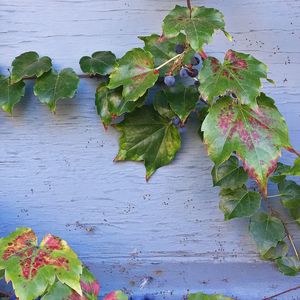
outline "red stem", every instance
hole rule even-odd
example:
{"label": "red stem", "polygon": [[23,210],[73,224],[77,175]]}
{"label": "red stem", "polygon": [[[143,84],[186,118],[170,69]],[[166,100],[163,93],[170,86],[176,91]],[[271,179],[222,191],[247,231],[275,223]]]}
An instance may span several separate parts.
{"label": "red stem", "polygon": [[191,0],[187,0],[187,6],[190,11],[190,19],[192,14],[192,9]]}
{"label": "red stem", "polygon": [[208,58],[207,54],[202,50],[198,52],[200,53],[199,54],[203,60],[204,60]]}
{"label": "red stem", "polygon": [[264,298],[263,300],[270,300],[282,295],[298,289],[300,289],[300,285],[295,287],[284,291],[272,296]]}

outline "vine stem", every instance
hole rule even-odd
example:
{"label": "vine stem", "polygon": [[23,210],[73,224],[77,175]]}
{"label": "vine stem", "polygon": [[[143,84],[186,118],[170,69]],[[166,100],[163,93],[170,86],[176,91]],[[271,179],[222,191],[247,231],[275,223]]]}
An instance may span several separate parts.
{"label": "vine stem", "polygon": [[166,65],[180,57],[182,54],[179,54],[175,56],[159,66],[154,69],[158,70],[162,68]]}
{"label": "vine stem", "polygon": [[300,285],[299,285],[295,287],[294,287],[279,293],[271,296],[269,297],[264,298],[263,300],[270,300],[282,295],[296,290],[299,289],[300,289]]}
{"label": "vine stem", "polygon": [[267,196],[268,200],[270,198],[275,198],[283,196],[282,194],[279,194],[275,195]]}
{"label": "vine stem", "polygon": [[187,0],[187,6],[190,11],[190,19],[192,16],[192,9],[191,0]]}

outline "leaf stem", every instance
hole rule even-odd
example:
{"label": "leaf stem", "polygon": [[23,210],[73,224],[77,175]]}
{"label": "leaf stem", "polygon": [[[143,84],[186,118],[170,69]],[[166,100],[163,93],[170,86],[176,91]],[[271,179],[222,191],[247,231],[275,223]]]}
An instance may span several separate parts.
{"label": "leaf stem", "polygon": [[282,194],[279,194],[275,195],[267,196],[268,200],[270,198],[275,198],[283,196]]}
{"label": "leaf stem", "polygon": [[208,58],[207,54],[202,50],[198,52],[200,53],[199,54],[203,60],[204,60]]}
{"label": "leaf stem", "polygon": [[158,70],[162,68],[166,65],[180,57],[182,54],[179,54],[175,56],[159,66],[154,69]]}
{"label": "leaf stem", "polygon": [[300,285],[295,287],[294,287],[279,293],[271,296],[269,297],[264,298],[263,300],[270,300],[282,295],[296,290],[299,289],[300,289]]}

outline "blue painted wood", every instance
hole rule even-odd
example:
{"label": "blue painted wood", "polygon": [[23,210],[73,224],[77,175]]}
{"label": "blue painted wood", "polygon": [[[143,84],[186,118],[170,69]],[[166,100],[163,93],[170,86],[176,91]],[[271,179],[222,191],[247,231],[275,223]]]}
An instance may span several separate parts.
{"label": "blue painted wood", "polygon": [[[159,170],[148,183],[144,182],[145,171],[142,163],[112,163],[117,150],[118,133],[111,129],[105,131],[96,115],[94,105],[94,92],[97,85],[97,80],[82,80],[75,99],[58,103],[57,114],[51,114],[32,94],[32,82],[28,82],[25,99],[17,106],[13,118],[0,112],[0,177],[0,236],[4,236],[19,226],[29,226],[35,229],[40,238],[49,231],[66,239],[92,269],[102,283],[103,293],[116,288],[125,288],[134,293],[153,291],[164,297],[181,297],[187,289],[211,292],[223,292],[241,299],[259,299],[298,284],[299,278],[285,277],[276,271],[271,264],[260,261],[247,231],[247,223],[241,219],[226,223],[218,209],[218,190],[212,188],[210,174],[211,164],[197,135],[197,125],[192,121],[183,135],[183,147],[173,164]],[[160,23],[167,11],[174,6],[175,1],[141,0],[113,0],[56,0],[50,1],[34,0],[1,0],[0,13],[0,71],[4,73],[14,57],[23,52],[33,50],[52,57],[57,68],[72,67],[79,72],[78,59],[97,50],[113,50],[119,57],[130,48],[143,45],[136,37],[160,31]],[[233,43],[228,42],[221,34],[217,34],[214,43],[207,48],[208,52],[221,58],[228,48],[249,52],[270,65],[270,77],[277,81],[276,87],[266,83],[265,90],[275,98],[290,127],[293,144],[300,150],[299,128],[300,102],[300,89],[298,81],[300,58],[300,3],[296,0],[252,1],[242,0],[238,2],[232,0],[222,1],[193,1],[195,5],[205,5],[218,8],[225,13],[228,31],[234,35]],[[299,247],[299,233],[294,225],[290,226]],[[140,285],[147,276],[154,279],[142,289]],[[293,157],[284,154],[283,160],[291,162]],[[279,299],[292,299],[290,295]],[[183,0],[175,4],[184,4]]]}

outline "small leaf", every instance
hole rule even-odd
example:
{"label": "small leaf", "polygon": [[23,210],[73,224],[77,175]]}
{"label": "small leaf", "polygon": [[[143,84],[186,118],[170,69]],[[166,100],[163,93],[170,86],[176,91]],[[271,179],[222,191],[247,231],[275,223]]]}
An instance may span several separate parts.
{"label": "small leaf", "polygon": [[45,296],[43,296],[41,300],[97,300],[100,290],[100,286],[99,284],[91,272],[85,267],[84,268],[80,279],[80,283],[82,291],[82,296],[68,286],[58,281],[52,286]]}
{"label": "small leaf", "polygon": [[137,101],[125,101],[122,96],[122,88],[113,89],[113,90],[108,89],[106,83],[101,83],[98,87],[96,91],[96,98],[95,102],[97,109],[98,114],[100,117],[105,127],[111,124],[112,120],[121,115],[127,112],[131,112],[137,107],[139,107],[145,103],[146,94]]}
{"label": "small leaf", "polygon": [[34,93],[39,99],[43,103],[47,104],[51,111],[56,111],[56,102],[61,99],[74,97],[76,91],[79,83],[79,79],[76,73],[70,68],[67,68],[58,73],[53,70],[43,75],[37,79],[34,88]]}
{"label": "small leaf", "polygon": [[204,141],[208,148],[208,153],[214,163],[218,166],[228,159],[235,150],[242,162],[244,167],[250,177],[255,178],[265,196],[267,193],[267,182],[268,178],[276,169],[278,159],[281,153],[281,147],[289,147],[290,143],[288,133],[288,129],[284,119],[275,106],[273,100],[262,94],[258,99],[258,106],[255,110],[246,105],[241,105],[234,102],[231,98],[227,97],[218,100],[216,104],[210,108],[209,113],[202,126],[202,131],[204,131]]}
{"label": "small leaf", "polygon": [[220,193],[221,200],[220,203],[220,208],[224,213],[225,220],[229,220],[234,218],[249,217],[256,213],[260,207],[261,203],[261,197],[259,193],[251,191],[248,191],[246,187],[244,187],[232,190],[233,189],[222,189]]}
{"label": "small leaf", "polygon": [[300,264],[299,260],[295,257],[283,257],[276,260],[276,261],[278,269],[285,275],[292,276],[296,276],[298,273],[300,269]]}
{"label": "small leaf", "polygon": [[108,87],[109,89],[113,89],[123,85],[123,92],[122,94],[125,101],[135,101],[145,94],[148,89],[154,85],[158,78],[158,72],[154,68],[154,61],[153,57],[151,53],[139,48],[136,48],[126,53],[118,62],[118,66],[114,69],[116,70],[110,75],[110,81]]}
{"label": "small leaf", "polygon": [[39,77],[50,70],[52,67],[52,63],[51,59],[47,56],[42,57],[40,58],[38,53],[34,52],[26,52],[15,58],[12,64],[13,67],[11,77],[12,83],[14,83],[18,82],[27,77]]}
{"label": "small leaf", "polygon": [[69,286],[80,294],[82,293],[79,282],[82,271],[81,263],[76,254],[71,249],[66,242],[50,234],[44,237],[39,247],[37,244],[37,238],[34,232],[28,228],[20,228],[7,237],[0,240],[0,269],[5,269],[5,277],[7,282],[11,281],[16,295],[22,300],[32,300],[43,294],[47,290],[48,286],[52,286],[57,278],[61,282]]}
{"label": "small leaf", "polygon": [[228,189],[233,189],[241,187],[246,183],[248,179],[248,175],[247,174],[241,166],[240,166],[238,158],[234,156],[231,156],[228,160],[223,163],[218,167],[214,166],[212,170],[213,185]]}
{"label": "small leaf", "polygon": [[279,183],[285,180],[286,176],[285,174],[290,171],[291,167],[282,163],[278,162],[277,167],[275,171],[271,177],[270,178],[271,181],[275,183]]}
{"label": "small leaf", "polygon": [[289,248],[287,244],[283,241],[279,241],[276,247],[271,247],[265,254],[261,256],[263,259],[270,260],[275,260],[279,258],[284,257],[288,254],[289,250]]}
{"label": "small leaf", "polygon": [[250,223],[249,229],[252,237],[256,243],[258,250],[263,257],[272,247],[276,247],[278,243],[284,239],[285,235],[285,231],[284,226],[278,218],[269,216],[269,215],[263,212],[259,212],[251,218]]}
{"label": "small leaf", "polygon": [[116,126],[117,129],[122,132],[122,136],[120,138],[120,150],[115,160],[118,161],[123,160],[144,161],[146,169],[146,176],[147,181],[155,171],[159,168],[170,163],[174,158],[181,145],[180,135],[177,128],[173,125],[171,121],[161,116],[151,107],[145,106],[126,116],[125,120]]}
{"label": "small leaf", "polygon": [[80,60],[80,66],[82,71],[92,76],[97,74],[102,75],[106,75],[111,73],[114,69],[114,68],[116,61],[116,57],[112,52],[108,51],[99,51],[94,53],[93,53],[91,57],[87,56],[82,57]]}
{"label": "small leaf", "polygon": [[287,175],[298,176],[300,176],[300,157],[296,159],[294,163],[294,164],[290,170],[286,172]]}
{"label": "small leaf", "polygon": [[103,300],[128,300],[128,296],[126,294],[119,290],[115,291],[114,291],[105,296]]}
{"label": "small leaf", "polygon": [[202,49],[204,45],[210,43],[212,39],[212,36],[216,30],[221,30],[225,33],[227,37],[231,37],[225,30],[224,16],[221,12],[217,10],[212,8],[200,7],[193,7],[191,14],[188,8],[176,5],[176,6],[165,18],[163,22],[163,28],[164,36],[168,37],[172,37],[176,36],[182,31],[187,35],[187,39],[191,46],[196,52]]}
{"label": "small leaf", "polygon": [[279,192],[281,196],[281,201],[284,207],[291,209],[300,207],[300,187],[296,182],[289,180],[287,181],[280,182],[278,186]]}
{"label": "small leaf", "polygon": [[22,81],[19,82],[11,85],[10,78],[5,78],[4,76],[0,75],[0,105],[3,111],[8,112],[6,113],[12,114],[14,106],[14,105],[18,103],[24,95],[25,93],[25,83]]}
{"label": "small leaf", "polygon": [[210,103],[214,102],[215,97],[226,94],[229,91],[234,93],[241,102],[243,104],[247,104],[253,107],[256,107],[256,97],[260,94],[260,90],[262,86],[261,82],[261,78],[267,78],[267,74],[268,70],[267,66],[250,55],[245,54],[229,50],[225,56],[224,62],[222,65],[215,57],[208,57],[208,59],[204,60],[203,66],[199,74],[200,85],[199,90],[202,97]]}
{"label": "small leaf", "polygon": [[199,292],[197,293],[189,294],[187,298],[189,300],[234,300],[233,298],[227,297],[223,295],[219,294],[212,294],[212,295],[201,293],[203,292]]}
{"label": "small leaf", "polygon": [[197,115],[199,122],[200,126],[198,130],[198,134],[199,136],[202,141],[204,140],[203,132],[201,128],[202,128],[202,125],[209,112],[209,107],[207,106],[203,106],[202,108],[201,106],[199,113],[198,111]]}

